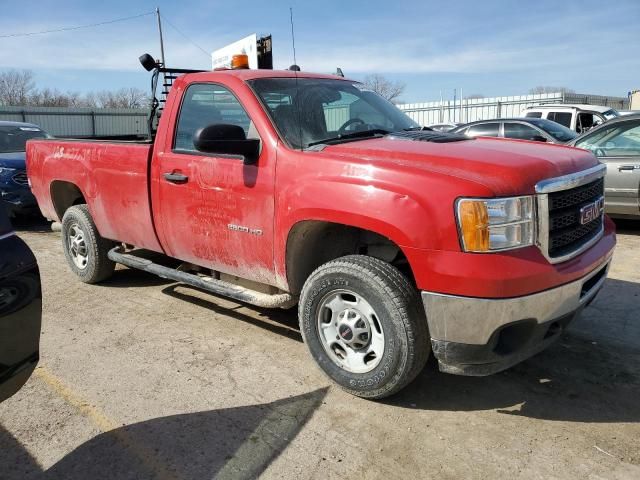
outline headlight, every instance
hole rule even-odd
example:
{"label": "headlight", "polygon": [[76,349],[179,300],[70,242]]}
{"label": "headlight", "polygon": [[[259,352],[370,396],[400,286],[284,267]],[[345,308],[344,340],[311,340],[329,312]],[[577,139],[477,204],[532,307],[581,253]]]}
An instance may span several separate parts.
{"label": "headlight", "polygon": [[2,167],[0,167],[0,176],[10,175],[14,173],[16,170],[17,169]]}
{"label": "headlight", "polygon": [[532,195],[519,197],[490,199],[458,199],[457,204],[457,217],[463,250],[469,252],[487,252],[512,249],[533,245],[535,238],[535,224]]}

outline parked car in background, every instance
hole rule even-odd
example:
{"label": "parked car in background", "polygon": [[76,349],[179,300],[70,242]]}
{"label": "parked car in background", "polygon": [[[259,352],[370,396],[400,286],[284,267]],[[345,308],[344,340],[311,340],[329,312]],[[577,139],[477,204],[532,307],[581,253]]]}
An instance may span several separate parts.
{"label": "parked car in background", "polygon": [[35,198],[31,192],[27,178],[25,161],[26,157],[26,141],[35,138],[50,138],[50,136],[39,127],[33,124],[17,122],[0,121],[0,200],[8,211],[10,216],[21,214],[38,212],[37,204]]}
{"label": "parked car in background", "polygon": [[640,218],[640,114],[618,117],[586,133],[572,141],[570,145],[589,150],[594,153],[607,168],[607,173],[605,179],[605,212],[612,216],[620,217]]}
{"label": "parked car in background", "polygon": [[640,114],[640,110],[620,110],[622,111],[618,111],[618,112],[620,116],[624,116]]}
{"label": "parked car in background", "polygon": [[449,132],[463,134],[470,137],[501,137],[514,139],[545,142],[559,144],[563,144],[576,138],[577,134],[573,131],[555,122],[549,120],[533,118],[514,118],[510,119],[505,119],[485,120],[469,123],[456,128]]}
{"label": "parked car in background", "polygon": [[448,132],[461,125],[463,125],[460,123],[441,123],[437,124],[429,125],[427,127],[435,131]]}
{"label": "parked car in background", "polygon": [[619,112],[610,107],[593,105],[579,104],[547,104],[528,107],[522,112],[522,116],[528,118],[540,118],[550,120],[558,123],[580,134],[585,132],[607,121],[620,116]]}
{"label": "parked car in background", "polygon": [[15,235],[6,212],[0,204],[0,401],[4,401],[22,387],[34,370],[39,358],[39,344],[41,321],[41,286],[39,272],[35,257],[27,245]]}

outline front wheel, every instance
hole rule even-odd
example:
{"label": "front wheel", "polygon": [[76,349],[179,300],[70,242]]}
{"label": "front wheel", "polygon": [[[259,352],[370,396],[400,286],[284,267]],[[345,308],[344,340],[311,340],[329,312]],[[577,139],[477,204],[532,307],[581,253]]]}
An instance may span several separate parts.
{"label": "front wheel", "polygon": [[395,267],[379,259],[360,255],[351,255],[326,263],[313,272],[304,285],[299,304],[300,327],[305,341],[313,357],[320,367],[331,379],[348,392],[361,397],[377,399],[392,395],[412,381],[425,365],[430,351],[430,344],[426,322],[415,288],[410,283]]}
{"label": "front wheel", "polygon": [[70,268],[78,277],[82,281],[86,283],[97,283],[106,279],[112,275],[116,264],[108,258],[107,254],[114,244],[110,241],[100,236],[86,204],[71,206],[63,216],[61,229],[64,253]]}

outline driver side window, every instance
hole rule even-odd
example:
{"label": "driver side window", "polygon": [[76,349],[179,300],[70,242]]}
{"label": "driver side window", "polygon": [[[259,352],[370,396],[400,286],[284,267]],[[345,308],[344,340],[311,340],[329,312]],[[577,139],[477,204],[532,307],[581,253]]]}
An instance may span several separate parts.
{"label": "driver side window", "polygon": [[248,138],[256,138],[257,132],[245,110],[233,94],[227,88],[214,84],[192,84],[185,92],[178,120],[174,144],[174,150],[196,151],[193,141],[194,133],[199,129],[214,124],[229,124],[239,126],[243,128]]}

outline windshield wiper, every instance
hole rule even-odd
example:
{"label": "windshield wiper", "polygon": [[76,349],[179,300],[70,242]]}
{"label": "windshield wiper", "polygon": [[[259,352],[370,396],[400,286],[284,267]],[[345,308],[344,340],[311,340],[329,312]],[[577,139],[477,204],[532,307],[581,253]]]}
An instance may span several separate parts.
{"label": "windshield wiper", "polygon": [[383,129],[372,129],[370,130],[366,130],[350,133],[344,134],[329,138],[317,141],[311,142],[307,144],[307,148],[315,145],[324,144],[330,145],[331,144],[339,143],[346,140],[347,141],[356,139],[372,137],[381,135],[385,135],[391,133],[390,131]]}

